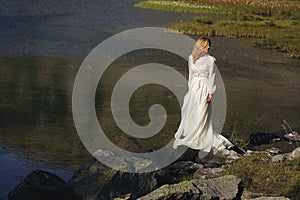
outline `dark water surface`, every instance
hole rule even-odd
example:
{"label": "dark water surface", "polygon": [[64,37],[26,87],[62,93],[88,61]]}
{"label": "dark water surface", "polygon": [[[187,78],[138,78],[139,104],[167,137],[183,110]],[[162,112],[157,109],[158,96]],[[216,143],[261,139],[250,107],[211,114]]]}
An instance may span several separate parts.
{"label": "dark water surface", "polygon": [[[66,180],[71,176],[73,170],[83,166],[92,159],[88,152],[83,147],[77,135],[72,116],[71,103],[73,85],[77,70],[86,55],[97,45],[102,41],[112,35],[135,27],[154,26],[165,27],[173,23],[192,19],[193,15],[139,9],[132,6],[138,0],[60,1],[14,1],[0,1],[0,141],[0,199],[6,199],[7,193],[23,178],[31,171],[35,169],[44,169],[57,174]],[[299,131],[300,107],[299,83],[300,61],[288,59],[283,53],[253,47],[251,39],[243,38],[212,38],[213,46],[211,52],[217,59],[217,64],[223,78],[227,94],[227,115],[224,130],[226,136],[240,139],[246,141],[250,134],[258,131],[276,133],[282,136],[284,132],[280,125],[283,119],[287,120],[294,129]],[[168,141],[172,138],[180,119],[180,111],[177,103],[169,103],[175,98],[162,88],[153,87],[147,88],[134,96],[133,101],[133,119],[142,125],[147,123],[147,113],[148,106],[157,101],[166,106],[170,110],[166,127],[159,136],[146,140],[140,140],[128,137],[120,132],[109,116],[109,91],[113,86],[119,74],[123,73],[131,67],[140,63],[155,62],[165,62],[187,76],[187,69],[184,61],[153,52],[141,52],[137,57],[133,55],[122,58],[107,72],[106,79],[102,80],[96,96],[97,107],[105,116],[99,116],[99,122],[105,124],[107,132],[112,140],[119,145],[133,151],[145,148],[159,148],[162,144],[157,141]],[[290,143],[282,142],[277,145],[286,150],[293,148]]]}

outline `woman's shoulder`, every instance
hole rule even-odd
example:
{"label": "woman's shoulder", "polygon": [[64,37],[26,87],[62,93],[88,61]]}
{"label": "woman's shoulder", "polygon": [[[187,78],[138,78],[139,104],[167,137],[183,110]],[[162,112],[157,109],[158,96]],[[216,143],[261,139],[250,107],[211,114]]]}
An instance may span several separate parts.
{"label": "woman's shoulder", "polygon": [[210,61],[215,62],[216,60],[217,59],[209,54],[206,56],[208,57]]}
{"label": "woman's shoulder", "polygon": [[[215,60],[217,59],[209,54],[208,54],[204,56],[199,58],[199,59],[196,60],[196,63],[203,62],[201,63],[206,62],[210,62],[208,63],[213,62],[217,61]],[[189,55],[188,60],[189,58],[189,62],[194,63],[192,62],[193,60],[193,56],[191,55]]]}

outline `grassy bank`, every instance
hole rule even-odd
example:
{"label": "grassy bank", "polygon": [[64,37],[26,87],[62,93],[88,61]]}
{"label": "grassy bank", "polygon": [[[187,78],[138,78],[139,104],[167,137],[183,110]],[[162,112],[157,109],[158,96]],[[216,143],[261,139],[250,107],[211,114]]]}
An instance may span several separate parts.
{"label": "grassy bank", "polygon": [[288,56],[295,58],[300,58],[300,2],[295,0],[260,1],[232,0],[214,0],[210,1],[204,0],[192,0],[176,1],[166,0],[162,1],[152,0],[139,2],[136,6],[144,8],[158,9],[163,10],[178,12],[209,13],[218,15],[219,14],[226,14],[227,17],[218,20],[207,18],[200,18],[195,15],[195,19],[193,22],[185,23],[178,23],[170,27],[172,29],[187,34],[213,36],[240,37],[252,37],[257,38],[255,45],[265,48],[271,48],[286,52]]}
{"label": "grassy bank", "polygon": [[255,193],[262,193],[266,195],[275,196],[286,196],[293,200],[299,199],[300,195],[299,193],[300,191],[300,159],[299,157],[293,160],[289,160],[282,162],[272,162],[271,157],[264,153],[253,153],[252,155],[246,156],[242,158],[238,161],[232,164],[226,165],[224,172],[226,174],[233,174],[242,179],[243,185],[246,189],[251,191]]}

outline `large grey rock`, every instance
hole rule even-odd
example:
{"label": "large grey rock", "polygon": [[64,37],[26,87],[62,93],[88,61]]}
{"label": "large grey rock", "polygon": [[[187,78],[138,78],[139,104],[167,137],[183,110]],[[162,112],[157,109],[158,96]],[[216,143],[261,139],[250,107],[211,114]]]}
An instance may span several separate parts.
{"label": "large grey rock", "polygon": [[45,171],[39,170],[35,170],[28,175],[17,187],[8,194],[8,199],[11,200],[42,200],[40,199],[47,200],[78,200],[81,198],[74,194],[71,188],[66,185],[65,181],[60,178],[56,175]]}
{"label": "large grey rock", "polygon": [[300,147],[299,147],[295,149],[294,149],[291,154],[289,158],[290,160],[300,157]]}
{"label": "large grey rock", "polygon": [[110,182],[112,178],[117,172],[116,170],[109,168],[98,161],[95,161],[95,162],[75,172],[74,173],[71,179],[68,181],[68,185],[73,188],[75,194],[79,195],[82,199],[87,200],[91,200],[96,199],[96,198],[98,194],[103,188],[106,185]]}
{"label": "large grey rock", "polygon": [[144,195],[154,190],[160,186],[159,177],[162,177],[159,170],[154,172],[146,173],[135,174],[137,173],[127,173],[117,172],[113,177],[109,184],[105,185],[104,187],[97,196],[96,200],[107,200],[117,198],[125,194],[126,194],[130,193],[132,198],[135,199],[140,196]]}
{"label": "large grey rock", "polygon": [[98,195],[97,199],[101,200],[104,199],[112,199],[130,193],[133,199],[144,195],[156,189],[165,184],[172,184],[177,183],[184,180],[192,179],[192,175],[198,170],[203,168],[203,165],[189,161],[180,161],[174,163],[163,169],[148,173],[125,173],[119,172],[114,175],[112,179],[101,191]]}
{"label": "large grey rock", "polygon": [[236,177],[232,175],[227,175],[222,177],[210,179],[195,179],[188,181],[184,181],[177,184],[169,185],[165,185],[142,197],[138,198],[138,200],[181,200],[193,200],[200,199],[204,200],[217,199],[222,199],[227,200],[238,199],[242,196],[242,191],[240,187],[241,180]]}
{"label": "large grey rock", "polygon": [[125,194],[131,194],[133,199],[146,194],[165,184],[170,184],[177,183],[183,180],[192,179],[192,175],[199,169],[203,168],[203,165],[189,161],[181,161],[172,164],[163,169],[148,173],[129,173],[117,171],[109,168],[99,162],[95,162],[84,168],[75,172],[73,176],[68,183],[73,188],[75,193],[86,200],[105,199],[112,199],[117,198]]}

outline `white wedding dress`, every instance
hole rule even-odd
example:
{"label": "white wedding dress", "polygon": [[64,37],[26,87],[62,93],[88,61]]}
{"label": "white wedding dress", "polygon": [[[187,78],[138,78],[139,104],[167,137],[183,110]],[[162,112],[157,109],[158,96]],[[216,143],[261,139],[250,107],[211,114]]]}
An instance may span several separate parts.
{"label": "white wedding dress", "polygon": [[[200,57],[194,64],[190,55],[188,65],[189,69],[188,91],[184,97],[183,104],[181,110],[181,120],[180,125],[175,135],[175,140],[172,147],[176,150],[179,145],[184,145],[193,149],[200,150],[199,157],[204,157],[214,146],[218,151],[233,146],[233,144],[220,134],[213,131],[212,120],[211,104],[207,102],[207,97],[209,93],[213,94],[216,90],[215,79],[215,71],[216,69],[215,58],[207,54],[206,56]],[[204,156],[200,156],[202,152]]]}

